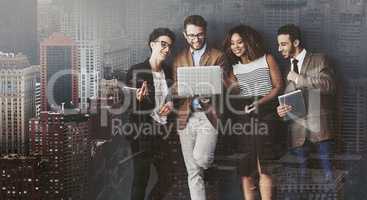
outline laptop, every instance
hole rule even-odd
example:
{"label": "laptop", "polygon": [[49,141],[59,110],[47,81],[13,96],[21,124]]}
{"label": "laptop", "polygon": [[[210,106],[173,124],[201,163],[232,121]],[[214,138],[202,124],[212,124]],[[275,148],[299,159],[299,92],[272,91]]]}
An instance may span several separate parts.
{"label": "laptop", "polygon": [[211,96],[215,95],[222,94],[222,70],[220,66],[188,66],[190,67],[184,66],[186,67],[178,67],[177,72],[178,96],[186,97],[195,96]]}

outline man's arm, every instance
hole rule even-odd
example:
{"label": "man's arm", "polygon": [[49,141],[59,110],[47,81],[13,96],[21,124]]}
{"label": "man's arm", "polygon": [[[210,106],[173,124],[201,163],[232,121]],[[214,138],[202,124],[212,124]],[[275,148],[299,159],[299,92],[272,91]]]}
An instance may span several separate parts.
{"label": "man's arm", "polygon": [[314,68],[316,71],[313,73],[308,73],[311,74],[306,76],[302,75],[299,75],[296,80],[296,86],[299,88],[305,87],[309,89],[320,89],[321,93],[324,94],[334,94],[336,89],[335,86],[334,78],[335,74],[333,70],[325,56],[322,56],[320,63],[318,63],[318,66]]}

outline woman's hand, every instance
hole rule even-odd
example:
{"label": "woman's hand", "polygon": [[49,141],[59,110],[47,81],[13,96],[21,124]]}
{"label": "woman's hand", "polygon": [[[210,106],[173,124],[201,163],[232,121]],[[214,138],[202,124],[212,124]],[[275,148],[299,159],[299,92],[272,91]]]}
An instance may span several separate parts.
{"label": "woman's hand", "polygon": [[251,112],[256,110],[258,105],[258,101],[254,101],[253,103],[249,105],[245,105],[245,113],[247,114],[251,113]]}
{"label": "woman's hand", "polygon": [[172,113],[173,107],[173,103],[172,101],[168,101],[165,105],[162,106],[160,110],[159,115],[163,116],[167,116],[171,111]]}
{"label": "woman's hand", "polygon": [[136,91],[136,97],[139,102],[143,101],[144,97],[148,95],[149,95],[148,90],[147,81],[144,81],[141,88],[138,88]]}

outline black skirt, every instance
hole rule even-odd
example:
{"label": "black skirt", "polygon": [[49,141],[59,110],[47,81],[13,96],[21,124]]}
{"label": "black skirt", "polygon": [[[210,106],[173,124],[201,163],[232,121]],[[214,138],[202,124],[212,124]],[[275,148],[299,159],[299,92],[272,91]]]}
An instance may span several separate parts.
{"label": "black skirt", "polygon": [[231,121],[231,134],[237,136],[237,145],[238,151],[244,154],[244,158],[240,160],[239,167],[239,174],[242,176],[250,176],[258,172],[257,162],[259,160],[261,172],[267,174],[271,174],[271,162],[280,157],[282,153],[281,149],[283,145],[279,145],[282,143],[280,135],[282,132],[282,122],[276,113],[277,101],[272,101],[260,106],[257,110],[250,113],[251,114],[240,113],[237,111],[244,111],[245,105],[250,105],[256,98],[237,98],[231,100],[231,106],[230,117],[226,119]]}

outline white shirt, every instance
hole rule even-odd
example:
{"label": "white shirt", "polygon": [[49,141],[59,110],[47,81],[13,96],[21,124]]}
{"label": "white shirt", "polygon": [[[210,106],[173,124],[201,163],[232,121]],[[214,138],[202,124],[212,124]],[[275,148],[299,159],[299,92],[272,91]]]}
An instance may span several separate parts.
{"label": "white shirt", "polygon": [[190,49],[192,54],[193,62],[194,66],[198,66],[200,65],[200,61],[202,56],[205,52],[206,48],[206,42],[202,48],[198,50],[194,50]]}
{"label": "white shirt", "polygon": [[165,124],[167,120],[167,117],[165,116],[159,116],[158,114],[161,108],[165,103],[166,98],[168,94],[168,89],[165,77],[163,70],[162,70],[158,72],[152,72],[154,85],[155,91],[155,104],[156,104],[153,112],[151,115],[152,118],[156,121],[162,124]]}
{"label": "white shirt", "polygon": [[[191,54],[192,52],[192,57],[194,66],[199,66],[200,64],[201,57],[202,57],[206,50],[206,45],[207,47],[206,42],[202,48],[198,50],[194,50],[190,48]],[[196,109],[196,108],[200,109],[201,107],[200,102],[199,104],[199,100],[198,98],[194,98],[192,102],[192,106]]]}
{"label": "white shirt", "polygon": [[290,60],[291,64],[291,70],[293,71],[294,66],[293,65],[293,61],[294,59],[298,60],[297,67],[298,65],[298,72],[301,73],[301,71],[304,60],[305,57],[307,52],[306,49],[303,49],[295,58],[291,58]]}

